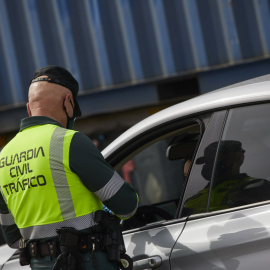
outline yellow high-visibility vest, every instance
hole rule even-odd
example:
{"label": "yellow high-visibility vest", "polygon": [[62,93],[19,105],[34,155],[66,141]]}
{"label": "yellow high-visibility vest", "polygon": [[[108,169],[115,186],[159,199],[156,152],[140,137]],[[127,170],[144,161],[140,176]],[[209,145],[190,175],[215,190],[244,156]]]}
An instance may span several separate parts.
{"label": "yellow high-visibility vest", "polygon": [[69,130],[50,124],[28,127],[17,134],[11,142],[7,144],[0,154],[0,183],[1,191],[9,209],[13,216],[16,224],[21,229],[30,227],[56,223],[88,215],[98,210],[102,209],[102,203],[98,197],[87,189],[76,174],[72,172],[69,166],[69,158],[70,144],[75,131]]}

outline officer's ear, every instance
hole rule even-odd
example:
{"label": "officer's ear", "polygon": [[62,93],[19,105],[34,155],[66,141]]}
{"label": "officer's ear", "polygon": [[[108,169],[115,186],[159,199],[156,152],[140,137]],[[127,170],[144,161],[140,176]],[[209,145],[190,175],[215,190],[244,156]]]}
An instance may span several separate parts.
{"label": "officer's ear", "polygon": [[27,111],[30,118],[32,115],[31,110],[29,104],[30,103],[25,104],[27,105]]}

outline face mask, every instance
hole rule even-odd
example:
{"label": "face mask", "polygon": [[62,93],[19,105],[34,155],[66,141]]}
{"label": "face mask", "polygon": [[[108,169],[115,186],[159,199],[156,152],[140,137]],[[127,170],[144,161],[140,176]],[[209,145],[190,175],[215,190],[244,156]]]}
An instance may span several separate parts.
{"label": "face mask", "polygon": [[[69,129],[71,129],[72,130],[74,126],[75,118],[70,118],[67,113],[66,110],[65,111],[67,118],[67,124],[66,128]],[[74,109],[71,100],[70,102],[73,109]],[[65,107],[64,108],[65,110]]]}
{"label": "face mask", "polygon": [[67,114],[67,127],[65,128],[70,129],[72,130],[74,126],[75,118],[70,118]]}

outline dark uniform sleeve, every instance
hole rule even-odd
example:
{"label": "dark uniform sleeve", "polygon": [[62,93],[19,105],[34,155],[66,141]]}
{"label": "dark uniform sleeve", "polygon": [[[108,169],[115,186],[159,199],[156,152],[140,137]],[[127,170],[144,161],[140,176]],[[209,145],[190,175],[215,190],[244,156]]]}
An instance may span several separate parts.
{"label": "dark uniform sleeve", "polygon": [[72,171],[78,175],[83,183],[90,191],[95,193],[107,207],[111,210],[118,216],[123,219],[131,217],[136,211],[138,203],[138,197],[135,191],[128,182],[124,181],[121,177],[106,161],[98,149],[87,136],[77,131],[73,137],[70,147],[70,167]]}
{"label": "dark uniform sleeve", "polygon": [[0,194],[0,225],[3,236],[5,241],[10,247],[14,248],[18,248],[18,244],[21,237],[22,237],[18,228],[14,221],[13,217],[9,211],[5,202],[2,196],[1,191]]}

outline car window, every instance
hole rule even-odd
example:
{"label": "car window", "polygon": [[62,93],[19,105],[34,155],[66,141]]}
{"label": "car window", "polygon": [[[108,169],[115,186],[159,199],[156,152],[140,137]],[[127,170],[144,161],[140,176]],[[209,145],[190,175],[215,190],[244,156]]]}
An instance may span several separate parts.
{"label": "car window", "polygon": [[195,122],[182,128],[154,139],[140,147],[136,152],[131,155],[129,159],[118,171],[123,177],[127,181],[135,188],[139,196],[139,207],[135,216],[124,222],[124,230],[139,227],[161,220],[169,220],[175,217],[179,201],[184,189],[186,176],[188,174],[189,166],[191,161],[199,139],[201,130],[199,123]]}
{"label": "car window", "polygon": [[[191,170],[186,189],[183,201],[183,206],[180,212],[182,218],[189,215],[203,213],[207,212],[208,208],[207,209],[208,204],[210,185],[211,180],[214,166],[214,162],[217,148],[213,147],[207,147],[214,142],[218,141],[221,135],[222,130],[227,113],[227,111],[220,111],[214,113],[211,118],[208,124],[204,133]],[[208,158],[208,162],[203,162],[203,160],[206,154]]]}
{"label": "car window", "polygon": [[213,181],[211,189],[211,195],[209,209],[211,211],[225,209],[263,201],[270,200],[270,168],[269,164],[270,152],[270,104],[259,105],[244,107],[230,110],[227,119],[221,141],[212,143],[209,147],[218,148],[218,152]]}

